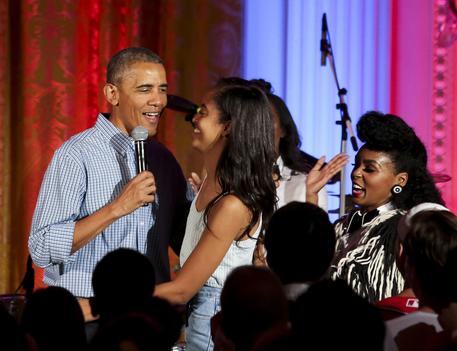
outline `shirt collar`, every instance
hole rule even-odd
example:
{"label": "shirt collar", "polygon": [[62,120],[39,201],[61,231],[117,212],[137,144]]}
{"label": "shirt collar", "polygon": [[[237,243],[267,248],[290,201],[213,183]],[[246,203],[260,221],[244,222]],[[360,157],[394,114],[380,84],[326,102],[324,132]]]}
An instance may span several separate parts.
{"label": "shirt collar", "polygon": [[363,211],[359,209],[355,211],[358,215],[363,216],[365,216],[373,218],[377,216],[379,214],[381,214],[392,210],[395,209],[395,205],[391,202],[389,202],[385,204],[380,206],[377,208],[367,212],[363,212]]}
{"label": "shirt collar", "polygon": [[128,150],[134,151],[134,143],[133,138],[125,134],[121,131],[109,120],[110,114],[106,113],[99,113],[97,121],[95,127],[102,135],[106,140],[119,154],[124,155],[126,154]]}
{"label": "shirt collar", "polygon": [[380,215],[381,214],[395,209],[397,207],[391,202],[389,202],[385,204],[377,208],[377,209]]}
{"label": "shirt collar", "polygon": [[370,211],[362,213],[363,212],[359,209],[353,212],[349,219],[348,227],[347,232],[353,232],[361,227],[366,225],[373,221],[377,217],[381,214],[395,209],[395,205],[391,202],[383,205],[379,207]]}
{"label": "shirt collar", "polygon": [[282,180],[290,180],[290,179],[292,175],[292,170],[286,166],[285,165],[283,160],[281,156],[279,156],[276,161],[276,164],[278,167],[280,178]]}

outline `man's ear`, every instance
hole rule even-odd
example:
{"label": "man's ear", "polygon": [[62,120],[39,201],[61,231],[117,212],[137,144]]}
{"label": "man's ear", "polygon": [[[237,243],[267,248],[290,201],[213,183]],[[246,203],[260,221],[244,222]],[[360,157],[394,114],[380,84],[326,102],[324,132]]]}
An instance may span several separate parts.
{"label": "man's ear", "polygon": [[118,90],[116,86],[110,83],[106,83],[103,89],[104,95],[105,95],[105,99],[113,106],[118,106],[119,102],[119,94]]}

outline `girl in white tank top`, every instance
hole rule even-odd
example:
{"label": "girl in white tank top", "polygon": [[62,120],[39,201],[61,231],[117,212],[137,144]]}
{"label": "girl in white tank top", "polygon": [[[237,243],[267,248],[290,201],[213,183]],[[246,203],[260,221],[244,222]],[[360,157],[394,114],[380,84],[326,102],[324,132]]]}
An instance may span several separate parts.
{"label": "girl in white tank top", "polygon": [[207,94],[197,114],[192,121],[194,126],[192,146],[202,153],[207,176],[191,206],[180,256],[181,269],[175,280],[157,286],[155,295],[166,299],[175,304],[184,304],[190,302],[190,312],[186,334],[186,350],[212,350],[210,319],[219,309],[219,298],[221,289],[227,276],[235,267],[251,263],[257,237],[264,228],[274,209],[276,199],[272,171],[274,162],[273,127],[268,100],[262,91],[243,80],[230,78],[221,80],[212,91]]}

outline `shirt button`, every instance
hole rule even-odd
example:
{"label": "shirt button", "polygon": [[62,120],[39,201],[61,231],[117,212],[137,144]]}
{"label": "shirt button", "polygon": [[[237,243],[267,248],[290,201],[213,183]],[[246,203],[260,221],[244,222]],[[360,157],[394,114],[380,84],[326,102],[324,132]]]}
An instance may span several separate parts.
{"label": "shirt button", "polygon": [[141,220],[139,223],[140,226],[143,226],[144,224],[143,220],[142,222]]}

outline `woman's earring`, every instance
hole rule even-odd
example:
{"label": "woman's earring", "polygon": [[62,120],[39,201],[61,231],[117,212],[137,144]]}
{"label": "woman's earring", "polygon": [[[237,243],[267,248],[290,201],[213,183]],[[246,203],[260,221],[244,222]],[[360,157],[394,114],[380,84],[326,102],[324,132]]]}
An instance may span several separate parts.
{"label": "woman's earring", "polygon": [[391,188],[391,192],[393,195],[397,195],[401,193],[403,189],[404,188],[400,185],[396,185]]}

